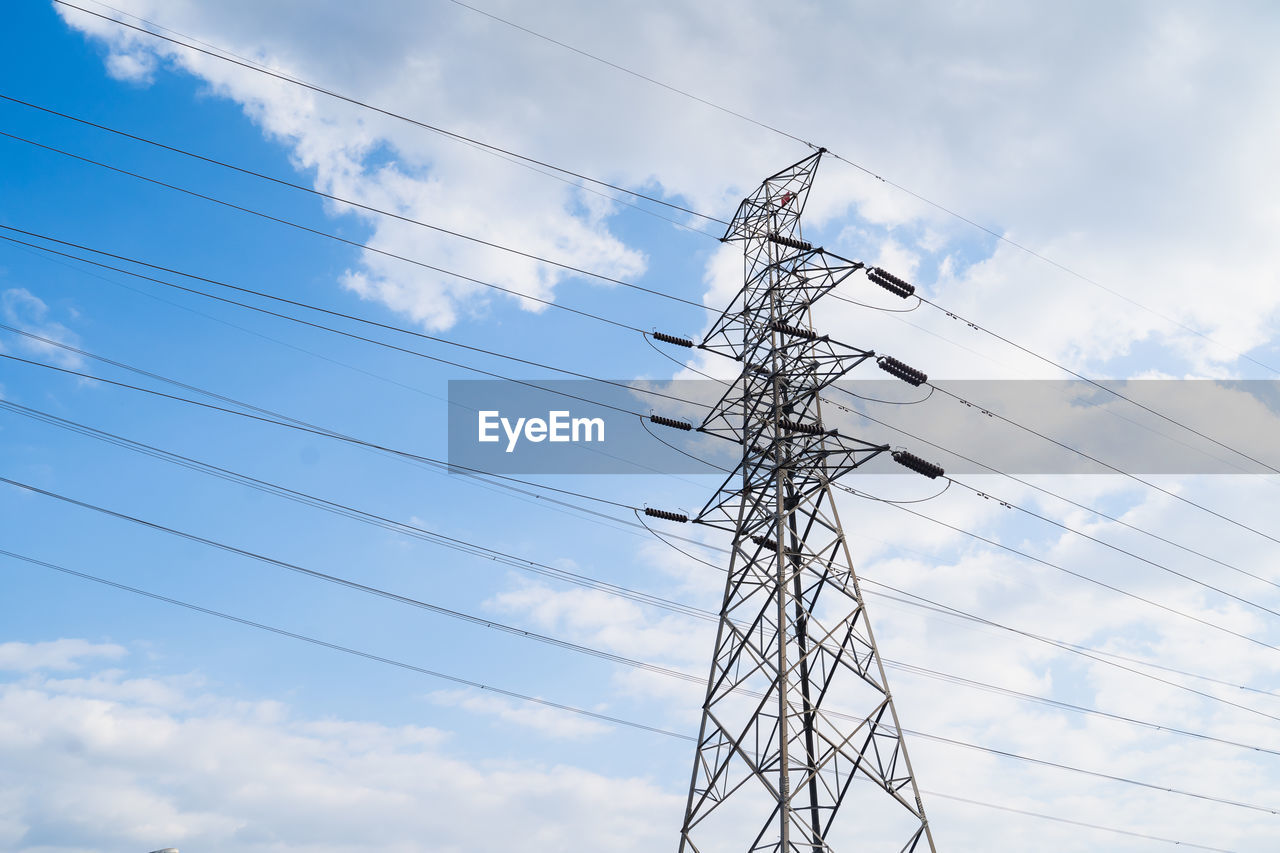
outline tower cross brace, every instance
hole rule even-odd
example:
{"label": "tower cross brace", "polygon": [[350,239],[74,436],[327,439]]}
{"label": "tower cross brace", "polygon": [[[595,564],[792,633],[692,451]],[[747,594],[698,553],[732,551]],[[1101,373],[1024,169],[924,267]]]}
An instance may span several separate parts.
{"label": "tower cross brace", "polygon": [[935,851],[934,844],[832,494],[832,482],[890,448],[847,437],[823,425],[820,392],[874,354],[832,341],[812,329],[814,303],[863,265],[832,256],[802,240],[800,220],[823,150],[766,179],[740,206],[723,240],[744,244],[745,283],[705,337],[703,347],[740,361],[743,370],[702,423],[702,431],[741,443],[741,462],[694,520],[732,533],[733,543],[680,842],[679,853],[829,853],[834,842],[860,850]]}

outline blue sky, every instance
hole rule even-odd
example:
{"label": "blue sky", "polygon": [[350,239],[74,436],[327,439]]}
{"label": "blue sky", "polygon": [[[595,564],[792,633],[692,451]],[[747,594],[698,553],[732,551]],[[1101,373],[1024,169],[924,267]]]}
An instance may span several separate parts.
{"label": "blue sky", "polygon": [[[1104,6],[1057,12],[1044,28],[1009,6],[964,16],[940,6],[926,25],[882,8],[801,6],[790,20],[754,3],[733,15],[624,4],[609,21],[565,3],[547,11],[540,29],[804,134],[1130,296],[1137,308],[833,160],[822,166],[808,238],[911,277],[941,303],[1092,376],[1274,377],[1257,362],[1277,363],[1273,173],[1275,62],[1264,49],[1278,22],[1268,7],[1136,4],[1095,28]],[[393,850],[559,849],[651,850],[675,839],[691,755],[690,744],[485,694],[1,559],[0,717],[20,722],[0,740],[0,848],[43,853],[116,849],[358,850],[369,831]],[[727,301],[741,268],[736,248],[422,131],[33,1],[9,11],[0,92],[295,182],[520,247],[715,307]],[[133,13],[340,90],[725,218],[763,176],[806,154],[803,146],[591,63],[448,4],[383,4],[363,15],[337,5],[137,3]],[[528,303],[0,137],[0,223],[352,314],[606,377],[688,378],[637,335]],[[276,558],[575,642],[701,674],[710,648],[708,627],[260,493],[5,411],[0,413],[0,476]],[[447,382],[467,373],[5,243],[0,246],[0,310],[4,324],[289,416],[430,457],[444,457]],[[337,587],[18,489],[0,489],[5,550],[471,680],[684,733],[696,727],[699,689]],[[330,440],[10,362],[0,365],[3,399],[363,510],[707,609],[718,606],[718,576],[635,529]],[[1034,631],[1271,691],[1280,672],[1275,652],[1181,622],[883,506],[851,499],[842,506],[855,556],[869,577]],[[695,336],[707,328],[707,311],[555,271],[97,131],[0,101],[0,130],[629,324]],[[1233,799],[1280,804],[1277,760],[890,672],[907,727]],[[872,597],[870,611],[887,657],[1058,699],[1273,747],[1262,719],[955,620]],[[1227,849],[1254,849],[1277,834],[1273,816],[1036,769],[927,742],[911,743],[923,788]],[[925,505],[931,515],[1269,641],[1280,634],[1264,616],[961,493]],[[1050,368],[927,310],[900,317],[840,303],[814,322],[945,378],[1061,378]],[[1050,487],[1272,579],[1275,545],[1115,478],[1058,478]],[[1132,850],[1164,846],[925,797],[942,847]],[[1274,608],[1277,591],[996,479],[972,479],[990,489]],[[719,483],[712,477],[582,476],[543,481],[634,505],[697,508]],[[1197,478],[1160,482],[1250,524],[1270,530],[1276,478]],[[0,352],[159,389],[159,383],[4,331]],[[532,380],[549,374],[418,340],[421,351]],[[866,477],[858,488],[915,497],[928,487]],[[763,39],[777,48],[772,76],[742,56]],[[1080,70],[1074,39],[1088,33],[1098,57]],[[858,56],[838,60],[838,47],[865,31]],[[1218,346],[1158,316],[1163,313],[1232,346]],[[823,15],[831,22],[808,48],[801,37]],[[891,305],[866,282],[848,296]],[[1196,688],[1238,699],[1241,692],[1191,678]],[[1280,714],[1274,696],[1249,695],[1251,705]],[[701,356],[688,366],[725,372]]]}

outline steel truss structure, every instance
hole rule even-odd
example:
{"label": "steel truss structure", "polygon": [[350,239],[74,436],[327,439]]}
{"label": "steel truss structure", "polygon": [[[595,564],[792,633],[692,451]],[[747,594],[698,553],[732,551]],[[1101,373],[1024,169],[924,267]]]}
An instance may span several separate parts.
{"label": "steel truss structure", "polygon": [[[823,426],[819,392],[875,354],[832,341],[812,329],[812,308],[820,298],[863,265],[832,256],[802,240],[800,220],[823,150],[766,179],[754,194],[742,202],[724,238],[745,246],[745,284],[705,337],[703,346],[742,362],[742,373],[701,425],[703,431],[742,443],[742,461],[694,520],[733,533],[732,551],[679,848],[680,852],[765,851],[772,853],[826,853],[836,828],[863,848],[934,852],[935,848],[832,495],[831,482],[890,448],[851,439]],[[888,818],[888,832],[864,838],[857,827],[869,817]]]}

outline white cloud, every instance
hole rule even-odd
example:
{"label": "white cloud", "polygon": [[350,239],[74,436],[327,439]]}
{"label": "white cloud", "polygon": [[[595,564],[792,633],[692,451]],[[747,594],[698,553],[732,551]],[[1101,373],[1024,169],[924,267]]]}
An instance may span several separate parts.
{"label": "white cloud", "polygon": [[36,643],[8,642],[0,644],[0,671],[10,671],[25,672],[43,670],[71,670],[100,659],[118,659],[126,654],[124,647],[113,644],[94,643],[79,639],[62,639]]}
{"label": "white cloud", "polygon": [[[78,336],[64,325],[51,319],[49,306],[40,298],[24,288],[10,288],[0,293],[0,313],[8,324],[30,334],[73,347],[79,343]],[[64,367],[75,368],[83,364],[83,357],[51,343],[22,335],[9,335],[9,339],[19,352],[35,355]]]}
{"label": "white cloud", "polygon": [[107,849],[153,849],[167,845],[190,849],[233,849],[254,852],[354,853],[372,848],[405,851],[527,850],[551,853],[576,848],[634,853],[658,848],[668,836],[681,800],[643,780],[605,776],[570,766],[549,766],[503,759],[475,763],[457,755],[446,733],[430,728],[301,718],[279,703],[248,703],[193,689],[189,677],[167,681],[169,703],[139,703],[129,678],[115,679],[116,689],[85,692],[78,685],[48,677],[37,677],[0,685],[0,846],[7,850],[52,853]]}
{"label": "white cloud", "polygon": [[[1280,129],[1268,99],[1280,60],[1260,48],[1277,29],[1271,17],[1178,4],[1143,4],[1118,12],[1068,6],[1040,20],[1005,4],[959,13],[944,5],[926,15],[868,3],[779,9],[717,1],[692,10],[681,4],[626,4],[613,8],[606,27],[571,3],[543,4],[535,22],[516,4],[490,4],[494,11],[822,143],[1181,321],[1246,350],[1271,338],[1280,309],[1273,242],[1278,177],[1266,167]],[[304,25],[286,4],[134,1],[130,11],[311,81],[595,176],[681,197],[723,217],[756,181],[804,152],[787,141],[461,10],[411,4],[311,9]],[[642,275],[644,255],[619,241],[598,198],[425,131],[59,7],[69,24],[108,44],[112,68],[141,80],[156,61],[198,76],[219,95],[236,101],[314,177],[317,188],[624,278]],[[1235,362],[1233,354],[1004,245],[992,253],[989,238],[880,181],[835,160],[824,166],[810,203],[811,227],[833,221],[870,225],[859,254],[910,265],[914,249],[931,254],[981,241],[989,254],[936,281],[927,267],[920,274],[932,293],[1072,363],[1101,363],[1122,355],[1137,341],[1154,340],[1199,371]],[[341,278],[344,285],[434,328],[444,328],[499,297],[424,270],[367,254]],[[356,213],[378,247],[438,263],[540,298],[551,296],[564,274],[403,224]],[[747,45],[767,46],[767,64]]]}
{"label": "white cloud", "polygon": [[[591,737],[609,731],[609,726],[578,714],[549,707],[505,699],[499,696],[479,694],[472,691],[436,691],[429,695],[433,702],[446,706],[459,708],[475,714],[495,717],[500,721],[531,730],[550,737],[561,739],[573,739]],[[604,708],[592,709],[604,713]]]}
{"label": "white cloud", "polygon": [[[1150,3],[1125,6],[910,6],[716,3],[617,3],[605,18],[564,2],[540,5],[536,27],[810,137],[1241,350],[1272,340],[1280,314],[1279,174],[1271,165],[1279,136],[1277,18],[1253,7]],[[421,4],[329,5],[300,16],[292,4],[138,1],[131,10],[307,78],[610,180],[680,195],[697,208],[724,215],[757,180],[804,153],[784,142],[459,11]],[[474,849],[431,815],[415,815],[408,802],[439,802],[443,814],[486,824],[482,805],[507,814],[493,849],[655,849],[670,841],[671,798],[644,783],[528,767],[478,770],[431,742],[433,733],[362,727],[339,723],[329,732],[278,714],[272,721],[212,702],[196,719],[156,716],[153,729],[200,757],[196,778],[211,791],[196,810],[161,785],[169,769],[157,759],[130,776],[97,739],[81,764],[52,736],[25,760],[49,762],[52,788],[78,773],[162,821],[179,814],[205,846],[244,849],[365,849],[357,828],[375,828],[384,847],[412,849],[407,839],[442,832],[439,849]],[[111,45],[114,68],[179,67],[236,103],[325,190],[626,278],[642,275],[649,258],[620,238],[599,199],[402,124],[67,13],[68,23]],[[1075,367],[1098,371],[1142,357],[1135,371],[1229,373],[1242,369],[1232,354],[965,226],[845,164],[824,164],[806,227],[839,229],[842,250],[913,276],[943,304]],[[1276,656],[979,545],[882,505],[841,499],[855,550],[870,576],[1052,636],[1134,652],[1248,683],[1275,684]],[[909,725],[1064,761],[1250,799],[1280,802],[1275,774],[1252,756],[1215,750],[978,694],[960,701],[933,682],[894,674],[895,695]],[[871,599],[877,636],[890,657],[1274,746],[1260,721],[1170,689],[1158,689],[1033,644]],[[930,787],[1175,837],[1259,850],[1275,832],[1239,812],[1025,768],[921,742],[911,744],[918,772]],[[619,652],[700,671],[711,641],[695,629],[596,593],[516,586],[491,602],[541,627]],[[900,356],[934,375],[1054,375],[1051,369],[927,310],[898,318],[832,302],[818,316],[824,332]],[[1261,617],[1052,531],[1013,522],[995,504],[950,495],[927,511],[1210,619],[1274,635]],[[431,328],[444,328],[507,297],[368,253],[335,280]],[[374,246],[461,270],[540,298],[554,297],[564,275],[404,225],[333,210],[356,218]],[[1267,572],[1275,557],[1264,545],[1107,479],[1069,486],[1084,499],[1124,503],[1125,517]],[[1095,849],[1099,836],[935,802],[929,803],[940,837],[963,849]],[[127,733],[134,706],[110,697],[111,678],[30,687],[26,700],[66,714],[39,719],[69,738],[78,720],[105,716]],[[1272,486],[1253,480],[1243,487],[1193,482],[1187,492],[1268,523]],[[624,695],[672,696],[671,718],[687,724],[698,688],[630,672],[614,683]],[[723,306],[738,288],[742,260],[733,245],[714,251],[700,282],[707,305]],[[553,794],[599,818],[573,840],[543,812]],[[673,586],[714,602],[720,576],[691,567]],[[488,702],[473,709],[522,725],[557,725],[514,705]],[[368,804],[359,820],[333,807],[312,824],[301,791],[323,804]],[[271,790],[263,790],[244,754],[271,748]],[[0,796],[0,829],[30,822],[22,805]],[[628,843],[597,824],[642,822]],[[517,4],[495,2],[494,11],[528,21]],[[659,284],[694,295],[695,280]],[[654,546],[674,571],[687,564]],[[237,748],[214,755],[202,739]],[[1106,529],[1117,543],[1139,538]],[[722,372],[720,360],[692,365]]]}

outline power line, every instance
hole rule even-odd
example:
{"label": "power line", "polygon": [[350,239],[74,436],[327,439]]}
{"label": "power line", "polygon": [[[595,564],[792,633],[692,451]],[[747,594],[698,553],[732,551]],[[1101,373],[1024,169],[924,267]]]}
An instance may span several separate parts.
{"label": "power line", "polygon": [[1177,426],[1207,441],[1273,472],[1280,475],[1280,468],[1277,468],[1154,409],[1098,381],[1087,377],[1056,361],[951,311],[924,297],[918,297],[922,303],[927,304],[951,318],[963,323],[971,329],[994,338],[1012,347],[1045,363],[1062,370],[1068,374],[1167,422]]}
{"label": "power line", "polygon": [[690,736],[648,725],[500,688],[325,641],[306,635],[271,626],[99,577],[5,550],[0,550],[1,555],[65,574],[183,608],[323,647],[454,683],[614,724],[638,729],[682,740],[693,740]]}
{"label": "power line", "polygon": [[[680,740],[693,741],[693,737],[653,726],[576,707],[450,675],[279,628],[134,587],[5,550],[0,550],[1,555],[43,568],[164,603],[336,651],[480,690],[540,705],[609,723],[628,727]],[[1066,823],[1088,828],[1177,845],[1223,853],[1232,852],[1178,840],[1170,839],[1003,806],[998,804],[927,790],[928,795],[952,799],[972,805],[1019,813],[1030,817]]]}
{"label": "power line", "polygon": [[[431,264],[299,223],[148,176],[0,130],[0,136],[167,189],[273,222],[365,251],[380,255],[519,297],[550,306],[554,305],[578,313],[584,313],[547,300],[507,288]],[[633,284],[623,282],[624,286],[704,310],[709,310],[707,306],[681,297]]]}
{"label": "power line", "polygon": [[[601,273],[579,267],[410,217],[240,166],[81,118],[0,93],[0,100],[4,100],[177,154],[329,200],[411,224],[511,254],[559,268],[563,270],[607,282],[686,302],[678,297],[645,287]],[[15,140],[42,147],[40,143],[17,136],[9,136]],[[78,156],[50,146],[49,150],[71,157]],[[143,180],[150,180],[143,176],[131,175]],[[104,168],[114,167],[94,162]]]}
{"label": "power line", "polygon": [[[392,257],[414,264],[423,265],[431,269],[443,272],[452,275],[457,275],[456,273],[438,268],[403,256],[385,252],[381,250],[369,248],[350,240],[305,226],[275,217],[244,207],[227,202],[195,192],[144,176],[103,163],[76,155],[59,149],[37,143],[27,139],[2,132],[0,134],[5,136],[43,148],[95,165],[115,171],[150,182],[158,184],[162,186],[199,197],[220,204],[226,205],[235,209],[255,215],[263,217],[273,221],[299,228],[308,232],[333,239],[356,246],[368,249],[371,251],[387,254]],[[1280,474],[1280,470],[1267,465],[1249,455],[1230,447],[1222,442],[1218,441],[1191,427],[1185,425],[1144,405],[1132,400],[1126,396],[1118,393],[1113,390],[1109,389],[1093,380],[1090,380],[1071,370],[1031,351],[997,334],[975,324],[963,319],[932,302],[921,297],[921,302],[926,302],[937,309],[942,311],[950,316],[955,317],[964,321],[973,328],[991,335],[1000,339],[1019,349],[1027,352],[1048,363],[1053,364],[1069,372],[1073,375],[1098,387],[1106,389],[1111,393],[1134,404],[1145,410],[1194,433],[1199,436],[1216,444],[1226,449],[1239,454],[1251,460]],[[1209,509],[1187,499],[1177,495],[1171,491],[1155,486],[1147,481],[1134,476],[1136,481],[1162,492],[1181,501],[1188,503],[1214,515],[1235,525],[1265,537],[1280,544],[1280,538],[1273,537],[1235,520],[1215,511]],[[692,305],[700,307],[706,308],[707,306],[667,294],[657,291],[635,285],[627,285],[653,294],[663,296]],[[614,321],[599,315],[592,315],[588,314],[591,318],[615,325],[622,326],[641,333],[646,334],[643,330],[636,327]],[[537,300],[549,305],[555,305],[560,308],[581,314],[586,314],[586,312],[582,312],[564,305],[543,300]],[[1133,476],[1127,474],[1114,466],[1107,465],[1109,468],[1127,476]],[[1053,440],[1026,427],[1022,427],[1047,440]],[[487,282],[480,282],[463,276],[464,279],[488,286]],[[1067,449],[1079,452],[1065,445],[1055,441],[1054,443]],[[1101,462],[1086,454],[1081,455],[1101,464],[1106,464]],[[90,251],[99,251],[88,247],[78,246],[80,248]],[[515,292],[493,285],[504,292],[513,293]],[[430,338],[434,340],[441,340],[441,339],[426,335],[419,336]],[[1021,426],[1007,419],[1003,419],[1010,423],[1021,427]],[[168,270],[181,275],[187,275],[178,271]],[[11,229],[23,233],[31,234],[31,232],[23,232],[18,229]],[[121,257],[108,253],[101,253],[114,257]],[[944,393],[947,393],[954,397],[957,396],[944,390]],[[52,240],[55,242],[63,242],[61,241],[53,240],[53,238],[43,238]],[[962,400],[960,400],[968,405],[974,405]],[[219,281],[213,283],[222,284]],[[136,261],[132,261],[136,263],[143,263]],[[549,369],[557,370],[557,368],[551,368]],[[561,371],[571,373],[571,371]],[[681,401],[686,403],[691,401]],[[40,235],[31,235],[35,237]],[[201,278],[196,275],[195,278]],[[253,309],[257,311],[262,309]],[[344,317],[349,315],[340,315]],[[470,370],[475,368],[466,368]],[[207,281],[209,279],[201,279]],[[431,358],[429,355],[425,357]],[[930,386],[935,388],[938,386]],[[67,244],[70,245],[77,245],[75,244]],[[315,309],[318,310],[325,310],[323,309]],[[445,362],[452,364],[452,362]],[[385,324],[379,324],[385,326]]]}
{"label": "power line", "polygon": [[949,481],[968,490],[980,498],[997,501],[1001,505],[1023,513],[1065,531],[1098,544],[1164,572],[1168,573],[1201,587],[1276,617],[1280,617],[1280,612],[1189,575],[1142,556],[1132,551],[1113,544],[1073,527],[979,489],[949,476]]}
{"label": "power line", "polygon": [[725,221],[668,201],[598,179],[495,145],[428,123],[288,75],[273,71],[258,65],[241,60],[130,24],[76,5],[65,0],[53,0],[58,4],[167,42],[274,78],[430,131],[493,153],[515,158],[528,164],[550,169],[565,175],[711,221],[727,225]]}
{"label": "power line", "polygon": [[[386,455],[399,461],[422,465],[434,473],[444,472],[461,475],[471,482],[502,489],[531,498],[544,505],[554,505],[640,530],[646,529],[641,524],[564,501],[543,493],[549,491],[635,511],[635,507],[580,493],[450,464],[440,460],[387,447],[225,395],[183,382],[75,347],[77,353],[130,372],[256,413],[252,414],[157,391],[151,389],[1,353],[1,358],[68,375],[74,375],[106,384],[247,418],[326,437]],[[673,534],[674,538],[699,545],[697,540]],[[60,342],[46,339],[52,346],[68,348]],[[536,491],[521,489],[521,484]]]}
{"label": "power line", "polygon": [[637,507],[603,498],[569,490],[531,482],[508,476],[443,461],[435,458],[400,450],[339,433],[316,427],[223,407],[70,369],[47,364],[0,352],[0,358],[65,374],[196,406],[345,442],[412,460],[483,477],[492,477],[540,490],[553,492],[634,511]]}
{"label": "power line", "polygon": [[874,500],[894,506],[898,509],[938,525],[1018,556],[1026,560],[1040,564],[1127,598],[1140,602],[1157,609],[1270,650],[1280,652],[1280,647],[1268,642],[1178,609],[1089,576],[1027,552],[933,517],[896,502],[881,500],[873,496],[860,492],[838,483],[837,488],[865,499]]}
{"label": "power line", "polygon": [[1089,659],[1095,662],[1222,704],[1274,721],[1280,721],[1280,715],[1273,714],[1167,679],[1115,662],[1120,659],[1142,666],[1150,666],[1180,675],[1211,681],[1220,685],[1262,693],[1275,699],[1275,694],[1193,673],[1153,664],[1149,662],[1106,651],[1052,638],[992,620],[870,578],[863,578],[865,583],[882,588],[905,598],[897,598],[893,595],[884,593],[872,593],[889,600],[1000,630]]}
{"label": "power line", "polygon": [[971,805],[975,805],[1024,816],[1047,820],[1077,827],[1108,832],[1134,838],[1165,843],[1188,848],[1209,851],[1216,853],[1234,853],[1234,851],[1185,841],[1101,825],[1095,823],[1066,818],[1003,805],[994,804],[956,795],[923,789],[921,793]]}
{"label": "power line", "polygon": [[[1277,369],[1241,352],[1237,351],[1189,325],[1146,305],[1075,270],[1060,262],[974,220],[855,161],[828,149],[823,149],[833,157],[870,177],[895,189],[1010,246],[1178,327],[1274,373],[1280,373]],[[783,129],[602,57],[458,0],[447,1],[537,38],[716,110],[793,141],[798,142],[813,150],[818,150],[820,146]]]}
{"label": "power line", "polygon": [[[716,622],[717,615],[704,609],[562,569],[463,539],[402,522],[237,472],[19,404],[0,400],[0,407],[29,418],[198,472],[430,543],[624,599],[704,621]],[[1097,716],[1161,731],[1256,752],[1280,755],[1280,751],[1069,703],[886,658],[886,665],[912,674],[1077,713]]]}
{"label": "power line", "polygon": [[652,672],[699,683],[699,677],[661,666],[647,663],[592,647],[581,645],[425,601],[275,558],[250,550],[127,514],[26,483],[0,476],[1,483],[88,510],[236,555],[268,564],[311,578],[478,626],[586,655]]}
{"label": "power line", "polygon": [[1234,747],[1248,751],[1280,756],[1280,749],[1268,748],[1157,723],[1129,716],[1023,692],[1004,687],[886,658],[886,665],[900,671],[1015,699],[1020,701],[1045,705],[1057,709],[1085,715],[1098,717],[1163,732]]}
{"label": "power line", "polygon": [[[1174,674],[1210,682],[1223,686],[1276,698],[1277,694],[1251,686],[1236,683],[1105,650],[1051,638],[993,620],[907,591],[862,575],[861,579],[864,584],[882,588],[890,592],[870,591],[871,595],[915,608],[993,628],[1088,659],[1097,664],[1114,668],[1136,676],[1274,721],[1280,721],[1280,716],[1217,696],[1116,662],[1120,661],[1150,667]],[[646,525],[649,534],[686,557],[722,573],[727,571],[722,567],[697,557],[668,540],[669,534],[660,534]],[[725,550],[706,543],[684,540],[709,550]]]}
{"label": "power line", "polygon": [[1274,587],[1280,587],[1280,583],[1273,581],[1232,564],[1180,543],[1075,500],[946,447],[885,422],[858,410],[825,398],[824,402],[829,403],[839,409],[897,432],[915,441],[919,441],[944,452],[981,467],[990,472],[1015,482],[1113,523],[1238,573]]}
{"label": "power line", "polygon": [[710,612],[672,600],[601,580],[417,525],[399,521],[345,504],[293,489],[203,461],[7,400],[0,399],[0,408],[31,419],[188,469],[389,531],[504,565],[694,618],[715,619]]}
{"label": "power line", "polygon": [[1276,537],[1151,482],[1036,430],[991,410],[977,405],[944,388],[934,385],[942,394],[967,407],[978,409],[979,411],[1081,457],[1185,504],[1191,506],[1241,529],[1247,531],[1280,545],[1280,538]]}
{"label": "power line", "polygon": [[[580,378],[589,379],[612,385],[620,385],[620,383],[599,379],[575,372],[528,360],[518,358],[493,351],[456,342],[443,338],[392,325],[369,320],[357,316],[318,307],[311,304],[287,299],[259,291],[243,288],[212,279],[173,269],[154,265],[149,263],[125,256],[119,255],[79,244],[72,243],[32,232],[0,225],[3,228],[63,245],[69,246],[123,260],[132,263],[164,271],[216,285],[297,306],[308,308],[328,314],[368,324],[379,328],[392,330],[441,343],[460,347],[498,357],[517,361],[521,363],[534,365],[554,371],[568,374]],[[137,273],[75,256],[54,252],[65,257],[71,258],[126,274],[137,276],[151,281],[232,304],[278,317],[325,330],[403,352],[439,361],[448,364],[510,381],[526,384],[544,391],[549,390],[542,386],[513,379],[459,363],[441,359],[412,350],[408,350],[394,345],[313,323],[286,315],[281,314],[233,300],[229,300],[199,291],[188,288],[148,276],[142,276]],[[1079,531],[1022,507],[1010,505],[1015,508],[1069,531],[1127,555],[1219,593],[1264,610],[1275,615],[1275,611],[1257,604],[1250,600],[1240,597],[1199,580],[1183,574],[1172,569]],[[698,405],[691,401],[647,389],[640,388],[642,391],[675,400],[682,403]],[[1003,420],[1027,430],[1037,435],[1052,441],[1045,436],[1000,415]],[[855,410],[847,409],[844,410],[853,412],[874,422],[883,424],[883,422]],[[54,251],[44,247],[21,241],[15,241],[21,244],[45,251]],[[1260,580],[1266,581],[1259,576],[1231,566],[1238,571]],[[621,410],[614,406],[592,400],[591,402],[611,408]],[[972,405],[958,397],[950,392],[944,392],[968,405]],[[644,417],[639,413],[627,410],[628,414]],[[581,400],[586,399],[570,393],[568,396]],[[57,342],[45,341],[54,345],[63,346]],[[31,334],[15,329],[10,329],[23,334]],[[1140,482],[1147,484],[1143,479],[1135,478]],[[977,492],[972,486],[965,487]],[[931,385],[933,389],[937,390],[937,385]],[[1054,442],[1065,448],[1065,444]],[[12,239],[1,237],[0,239]],[[563,393],[557,391],[551,393]]]}
{"label": "power line", "polygon": [[[644,671],[697,684],[702,683],[703,678],[689,673],[519,628],[319,571],[110,509],[5,477],[0,476],[0,482],[44,496],[240,556],[266,563],[316,579],[465,622]],[[1150,783],[971,743],[957,739],[904,729],[905,733],[937,742],[979,751],[1009,759],[1025,761],[1037,765],[1245,809],[1275,814],[1276,810],[1266,806]],[[823,711],[826,715],[854,720],[859,719],[833,711]]]}
{"label": "power line", "polygon": [[[568,397],[642,418],[643,413],[485,370],[317,323],[205,292],[125,269],[1,235],[0,239],[138,278],[182,291],[367,343],[550,393]],[[606,379],[464,343],[312,305],[174,270],[166,271],[253,295],[396,332],[534,367],[690,405],[703,405],[655,390]],[[29,332],[0,324],[11,331],[74,351],[73,347],[46,339]],[[94,252],[98,250],[39,235],[32,236]],[[146,262],[125,258],[128,262],[150,267]],[[30,234],[4,225],[0,228]],[[122,257],[103,252],[98,252],[113,257]]]}

